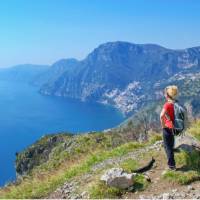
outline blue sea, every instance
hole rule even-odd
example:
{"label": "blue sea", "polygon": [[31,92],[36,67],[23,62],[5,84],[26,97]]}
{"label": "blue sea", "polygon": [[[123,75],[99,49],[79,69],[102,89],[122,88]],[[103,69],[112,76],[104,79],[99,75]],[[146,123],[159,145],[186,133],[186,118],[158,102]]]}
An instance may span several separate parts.
{"label": "blue sea", "polygon": [[46,134],[61,132],[66,131],[78,134],[89,131],[98,131],[113,127],[125,120],[125,117],[117,110],[110,106],[107,106],[96,103],[84,103],[79,101],[66,98],[46,96],[44,96],[38,93],[38,88],[25,83],[2,81],[0,81],[0,156],[0,186],[2,186],[10,181],[15,180],[15,153],[21,151],[29,145],[33,143],[41,137]]}

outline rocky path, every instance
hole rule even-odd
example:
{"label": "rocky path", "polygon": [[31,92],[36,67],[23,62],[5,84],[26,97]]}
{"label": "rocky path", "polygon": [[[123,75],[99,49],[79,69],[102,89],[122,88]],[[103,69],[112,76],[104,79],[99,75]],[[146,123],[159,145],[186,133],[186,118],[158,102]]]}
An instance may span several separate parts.
{"label": "rocky path", "polygon": [[51,194],[50,194],[48,198],[54,199],[54,198],[58,199],[65,198],[70,199],[74,199],[89,198],[87,192],[81,189],[85,185],[91,182],[98,172],[102,170],[108,166],[113,165],[116,167],[118,167],[120,163],[130,158],[137,159],[139,156],[151,151],[151,150],[155,150],[157,153],[156,162],[154,166],[151,170],[145,173],[150,177],[151,181],[148,187],[144,191],[136,192],[127,192],[120,198],[127,199],[186,199],[184,198],[191,199],[200,199],[200,182],[198,181],[186,186],[183,186],[175,183],[173,184],[167,181],[162,179],[162,174],[166,167],[166,163],[165,156],[162,146],[162,142],[156,142],[155,144],[138,150],[133,151],[122,157],[111,158],[104,161],[93,166],[90,173],[84,174],[78,177],[76,177],[66,183]]}
{"label": "rocky path", "polygon": [[197,182],[189,185],[188,186],[176,187],[174,189],[170,188],[171,189],[167,189],[161,193],[161,192],[158,194],[140,195],[139,198],[142,199],[176,199],[200,199],[200,183],[198,182]]}
{"label": "rocky path", "polygon": [[104,160],[104,161],[93,166],[90,173],[84,174],[78,177],[76,177],[69,181],[65,182],[63,186],[59,187],[57,190],[50,194],[47,198],[54,199],[61,199],[59,198],[65,199],[65,198],[69,199],[88,198],[88,194],[84,191],[80,191],[80,189],[81,185],[89,183],[93,178],[94,177],[96,172],[100,170],[103,170],[107,166],[114,165],[115,167],[119,166],[119,164],[126,160],[130,158],[137,159],[139,156],[152,150],[155,150],[160,151],[162,142],[159,141],[154,144],[150,146],[130,152],[127,155],[119,157],[116,157]]}
{"label": "rocky path", "polygon": [[170,182],[163,179],[162,180],[162,175],[166,169],[166,163],[164,150],[162,149],[156,158],[156,164],[154,168],[146,173],[150,178],[151,180],[151,184],[144,190],[146,191],[132,193],[128,192],[123,195],[122,198],[127,199],[200,199],[200,181],[197,181],[192,183],[188,185],[178,185],[180,184]]}
{"label": "rocky path", "polygon": [[159,168],[154,169],[149,172],[148,175],[151,179],[151,183],[145,191],[132,193],[128,192],[123,195],[122,198],[127,199],[186,199],[200,199],[200,182],[198,181],[193,183],[189,185],[179,185],[175,183],[173,184],[166,181],[162,180],[161,176],[163,171],[163,169]]}

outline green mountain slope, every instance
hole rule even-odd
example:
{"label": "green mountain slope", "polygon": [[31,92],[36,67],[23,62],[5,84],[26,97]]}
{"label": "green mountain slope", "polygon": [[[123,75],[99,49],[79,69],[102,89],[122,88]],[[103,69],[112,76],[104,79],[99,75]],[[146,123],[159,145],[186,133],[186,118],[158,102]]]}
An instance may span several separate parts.
{"label": "green mountain slope", "polygon": [[[143,194],[150,192],[154,195],[157,195],[152,188],[157,188],[157,194],[166,190],[166,187],[162,187],[163,184],[171,189],[184,189],[186,184],[192,184],[200,178],[200,174],[198,166],[200,165],[200,159],[198,151],[191,154],[183,151],[176,154],[177,163],[179,167],[184,167],[185,170],[172,173],[166,173],[162,176],[162,172],[166,166],[166,159],[161,144],[161,135],[151,132],[149,139],[146,141],[137,142],[135,134],[129,132],[111,131],[109,132],[89,133],[81,135],[72,135],[67,133],[45,136],[37,142],[17,155],[16,163],[16,167],[18,174],[18,179],[15,183],[11,183],[0,190],[0,197],[3,198],[85,198],[136,198]],[[104,172],[112,167],[121,167],[128,172],[144,165],[152,156],[155,158],[157,167],[150,171],[152,182],[147,182],[144,175],[140,175],[136,178],[133,190],[121,190],[104,185],[99,179]],[[186,132],[199,139],[199,121],[195,121]],[[176,184],[172,188],[172,183]]]}

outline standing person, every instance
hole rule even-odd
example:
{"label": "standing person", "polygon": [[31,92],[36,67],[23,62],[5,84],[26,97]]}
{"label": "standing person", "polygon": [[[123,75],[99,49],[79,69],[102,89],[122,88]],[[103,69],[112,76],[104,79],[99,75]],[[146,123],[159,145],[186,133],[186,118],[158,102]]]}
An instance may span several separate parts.
{"label": "standing person", "polygon": [[176,165],[174,157],[174,136],[173,132],[174,124],[174,103],[178,94],[178,90],[177,86],[173,85],[165,88],[164,94],[166,101],[160,114],[160,120],[163,131],[163,140],[164,146],[168,161],[168,165],[169,169],[174,170],[176,170]]}

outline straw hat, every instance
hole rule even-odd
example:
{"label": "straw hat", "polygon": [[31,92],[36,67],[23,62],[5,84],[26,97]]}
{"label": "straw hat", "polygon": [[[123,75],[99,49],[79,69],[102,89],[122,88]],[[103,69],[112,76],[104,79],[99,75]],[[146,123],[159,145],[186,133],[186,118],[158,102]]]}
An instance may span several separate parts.
{"label": "straw hat", "polygon": [[174,85],[169,85],[171,86],[167,86],[165,89],[166,94],[172,99],[176,99],[178,95],[178,87]]}

